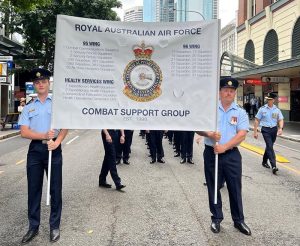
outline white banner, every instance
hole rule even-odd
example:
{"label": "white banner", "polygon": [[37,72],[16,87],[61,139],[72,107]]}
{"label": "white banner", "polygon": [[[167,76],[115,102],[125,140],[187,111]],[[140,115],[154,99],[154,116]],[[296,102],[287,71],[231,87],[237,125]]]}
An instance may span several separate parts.
{"label": "white banner", "polygon": [[219,83],[219,20],[200,22],[170,23],[142,23],[107,21],[58,15],[57,20],[57,26],[55,56],[52,121],[54,128],[81,129],[118,129],[212,130],[216,130],[216,114]]}

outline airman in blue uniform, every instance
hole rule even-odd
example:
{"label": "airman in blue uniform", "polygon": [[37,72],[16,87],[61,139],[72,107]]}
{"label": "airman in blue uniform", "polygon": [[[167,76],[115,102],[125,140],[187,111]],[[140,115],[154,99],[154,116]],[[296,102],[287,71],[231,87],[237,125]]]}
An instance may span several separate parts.
{"label": "airman in blue uniform", "polygon": [[261,132],[263,136],[266,146],[265,151],[263,157],[262,166],[267,168],[271,168],[270,167],[267,161],[269,160],[272,167],[273,175],[279,170],[276,166],[276,158],[273,146],[276,140],[277,135],[281,135],[282,133],[284,123],[282,114],[279,108],[274,105],[275,98],[277,97],[275,93],[269,93],[266,98],[267,104],[261,107],[255,117],[254,128],[254,138],[258,139],[258,135],[257,128],[259,124],[261,127]]}
{"label": "airman in blue uniform", "polygon": [[[205,149],[203,154],[204,158],[204,168],[208,191],[210,210],[212,214],[211,220],[212,218],[211,229],[213,233],[220,233],[220,224],[223,219],[222,204],[220,189],[224,180],[226,181],[230,202],[231,215],[234,222],[234,226],[241,232],[247,235],[251,235],[251,231],[244,221],[243,207],[242,202],[242,162],[241,155],[237,147],[245,138],[249,128],[249,120],[246,112],[235,103],[234,100],[236,93],[236,89],[238,86],[238,80],[228,77],[220,80],[220,98],[218,110],[218,132],[196,132],[200,135],[205,136]],[[218,168],[218,179],[217,200],[217,204],[214,204],[215,162],[215,154],[218,154],[218,159],[219,163]]]}
{"label": "airman in blue uniform", "polygon": [[48,94],[50,85],[49,79],[51,73],[45,69],[37,68],[31,72],[34,86],[38,96],[33,102],[25,106],[19,120],[19,124],[21,127],[21,136],[32,140],[30,144],[27,156],[27,170],[28,192],[28,207],[29,229],[22,240],[23,244],[27,243],[33,239],[38,234],[40,222],[40,217],[42,190],[44,172],[48,172],[48,162],[49,150],[52,150],[52,157],[50,191],[51,199],[50,228],[50,241],[55,243],[60,237],[60,233],[59,229],[60,225],[62,206],[62,156],[61,143],[67,134],[67,129],[57,130],[50,130],[51,119],[52,99]]}

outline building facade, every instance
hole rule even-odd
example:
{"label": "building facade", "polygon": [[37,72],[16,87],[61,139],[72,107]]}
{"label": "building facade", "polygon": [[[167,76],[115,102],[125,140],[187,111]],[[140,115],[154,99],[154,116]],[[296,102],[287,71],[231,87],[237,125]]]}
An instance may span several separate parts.
{"label": "building facade", "polygon": [[243,103],[253,97],[259,98],[263,101],[265,94],[272,91],[278,94],[278,106],[282,111],[286,120],[296,121],[300,121],[300,23],[300,0],[279,0],[275,1],[259,0],[239,0],[237,35],[237,55],[257,65],[255,68],[235,73],[232,75],[240,78],[244,85],[238,91],[239,104],[243,105]]}
{"label": "building facade", "polygon": [[220,46],[220,60],[222,61],[221,66],[221,76],[231,76],[231,67],[230,60],[225,58],[238,54],[237,53],[237,40],[236,23],[236,19],[231,20],[226,26],[221,29],[220,40],[221,45]]}
{"label": "building facade", "polygon": [[131,8],[130,8],[124,11],[124,21],[127,22],[143,22],[143,6],[136,6]]}

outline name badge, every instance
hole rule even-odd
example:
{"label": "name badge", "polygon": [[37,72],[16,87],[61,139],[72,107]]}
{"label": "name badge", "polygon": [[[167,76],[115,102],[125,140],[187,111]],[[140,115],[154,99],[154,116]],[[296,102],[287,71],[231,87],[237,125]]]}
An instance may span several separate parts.
{"label": "name badge", "polygon": [[232,115],[230,123],[233,125],[237,125],[237,117],[233,116]]}
{"label": "name badge", "polygon": [[34,112],[36,110],[33,108],[28,111],[30,112]]}

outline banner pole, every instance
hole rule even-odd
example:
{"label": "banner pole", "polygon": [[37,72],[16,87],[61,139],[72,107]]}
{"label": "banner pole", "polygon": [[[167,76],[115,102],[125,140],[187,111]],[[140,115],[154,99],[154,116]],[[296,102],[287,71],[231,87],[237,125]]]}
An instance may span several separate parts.
{"label": "banner pole", "polygon": [[46,205],[48,205],[49,207],[50,203],[50,186],[51,176],[51,172],[52,156],[52,150],[49,150],[48,165],[48,176],[47,191],[47,200]]}
{"label": "banner pole", "polygon": [[[215,182],[214,186],[215,184],[214,189],[215,187],[214,192],[214,204],[217,204],[217,194],[218,188],[217,190],[218,186],[218,154],[215,154]],[[218,143],[219,142],[216,142],[216,146]]]}
{"label": "banner pole", "polygon": [[[217,94],[216,103],[217,101],[216,108],[216,114],[215,131],[219,130],[218,129],[218,119],[219,101],[219,91],[220,81],[219,83],[220,77],[220,72],[221,66],[220,62],[218,63],[217,76],[217,91],[216,96]],[[217,204],[217,200],[218,182],[218,154],[215,154],[215,174],[214,199],[214,204]],[[219,55],[220,45],[220,25],[221,23],[219,18],[218,23],[218,53]],[[216,142],[216,145],[218,145],[218,142]]]}

